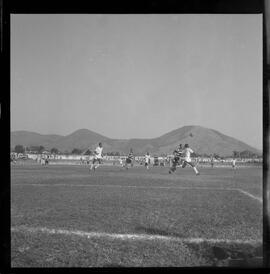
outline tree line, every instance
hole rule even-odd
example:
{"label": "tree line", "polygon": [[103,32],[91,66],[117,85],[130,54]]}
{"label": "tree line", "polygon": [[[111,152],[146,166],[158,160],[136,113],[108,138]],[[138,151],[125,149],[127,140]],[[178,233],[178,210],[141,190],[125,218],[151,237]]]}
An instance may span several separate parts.
{"label": "tree line", "polygon": [[[13,152],[17,153],[21,153],[23,154],[27,152],[31,152],[39,154],[43,153],[46,150],[44,146],[40,145],[41,146],[34,146],[26,147],[22,145],[16,145],[13,150]],[[75,148],[71,151],[65,151],[63,152],[59,150],[56,148],[52,148],[48,151],[52,154],[62,154],[62,153],[66,154],[81,155],[81,154],[86,155],[90,155],[93,153],[90,149],[86,150],[87,151],[81,149]],[[118,152],[109,152],[105,154],[109,156],[120,156],[120,153]]]}
{"label": "tree line", "polygon": [[[13,151],[14,152],[23,154],[27,152],[33,152],[39,154],[40,154],[45,151],[45,147],[41,145],[39,146],[34,146],[26,147],[22,145],[16,145]],[[59,154],[63,153],[65,154],[82,155],[80,154],[87,155],[91,155],[93,152],[89,149],[85,151],[81,149],[75,148],[74,149],[70,151],[66,151],[62,152],[60,151],[56,148],[51,148],[49,152],[52,154]],[[235,158],[253,158],[258,156],[258,155],[250,151],[246,150],[244,151],[233,151],[231,156]],[[205,155],[207,154],[200,155],[196,153],[195,153],[191,156],[196,157],[212,157],[217,159],[224,158],[220,156],[218,154],[214,153],[211,155]],[[121,156],[120,152],[115,151],[117,152],[107,152],[106,155],[111,156]]]}

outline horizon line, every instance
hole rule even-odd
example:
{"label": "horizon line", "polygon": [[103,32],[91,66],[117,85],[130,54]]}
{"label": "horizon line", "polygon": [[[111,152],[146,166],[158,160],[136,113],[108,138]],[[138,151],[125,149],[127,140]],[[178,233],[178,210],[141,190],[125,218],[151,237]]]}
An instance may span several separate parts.
{"label": "horizon line", "polygon": [[246,144],[247,145],[252,147],[262,152],[263,152],[263,147],[261,148],[256,147],[258,146],[251,145],[247,143],[244,141],[232,136],[227,135],[215,129],[198,125],[185,125],[171,130],[167,132],[156,137],[152,137],[148,138],[144,137],[140,137],[122,138],[113,138],[109,137],[97,132],[86,128],[82,128],[72,131],[72,132],[65,135],[54,133],[40,133],[35,131],[22,129],[23,130],[11,130],[10,133],[18,132],[23,131],[36,134],[43,135],[57,135],[61,137],[65,137],[74,133],[81,130],[86,130],[102,136],[103,137],[114,140],[127,140],[142,139],[140,140],[147,139],[155,139],[174,131],[180,129],[184,127],[200,127],[206,129],[213,130],[218,132],[225,136],[236,139],[238,141],[240,141]]}

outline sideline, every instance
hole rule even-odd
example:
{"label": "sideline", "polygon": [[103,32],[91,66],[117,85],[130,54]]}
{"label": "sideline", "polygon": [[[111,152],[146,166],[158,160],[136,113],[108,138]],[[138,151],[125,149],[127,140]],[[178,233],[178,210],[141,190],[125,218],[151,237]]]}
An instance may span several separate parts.
{"label": "sideline", "polygon": [[254,199],[259,201],[261,204],[263,201],[263,199],[259,197],[252,195],[252,194],[241,189],[234,189],[236,190],[243,194],[244,194]]}

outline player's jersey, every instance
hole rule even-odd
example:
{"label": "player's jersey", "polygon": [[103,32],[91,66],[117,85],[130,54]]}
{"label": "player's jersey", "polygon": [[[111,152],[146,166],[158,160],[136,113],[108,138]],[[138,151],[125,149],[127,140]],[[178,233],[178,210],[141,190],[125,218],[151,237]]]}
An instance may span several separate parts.
{"label": "player's jersey", "polygon": [[182,155],[182,151],[183,153],[182,149],[178,148],[173,152],[174,156],[175,157],[176,157],[180,158]]}
{"label": "player's jersey", "polygon": [[150,163],[150,155],[147,155],[146,153],[145,157],[145,161],[146,163]]}
{"label": "player's jersey", "polygon": [[191,153],[195,152],[190,148],[188,147],[186,148],[185,148],[183,152],[185,161],[190,162],[191,160],[191,156],[190,158],[191,154]]}
{"label": "player's jersey", "polygon": [[103,147],[99,147],[99,145],[95,150],[95,158],[97,159],[101,159],[102,157],[102,155]]}
{"label": "player's jersey", "polygon": [[134,156],[132,152],[129,153],[127,158],[131,160],[133,160]]}

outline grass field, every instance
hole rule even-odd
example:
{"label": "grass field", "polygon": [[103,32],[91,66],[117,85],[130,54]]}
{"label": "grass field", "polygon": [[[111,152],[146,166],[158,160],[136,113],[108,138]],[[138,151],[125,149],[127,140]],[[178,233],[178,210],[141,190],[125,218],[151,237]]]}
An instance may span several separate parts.
{"label": "grass field", "polygon": [[142,167],[125,170],[115,166],[102,166],[95,172],[90,173],[86,166],[44,165],[12,165],[11,170],[11,249],[12,267],[104,267],[187,266],[236,266],[255,267],[262,266],[262,169],[257,167],[233,170],[229,168],[202,168],[200,176],[195,176],[191,168],[177,169],[175,174],[168,174],[168,168],[156,167],[148,171]]}

